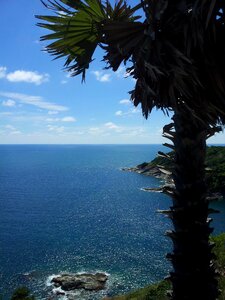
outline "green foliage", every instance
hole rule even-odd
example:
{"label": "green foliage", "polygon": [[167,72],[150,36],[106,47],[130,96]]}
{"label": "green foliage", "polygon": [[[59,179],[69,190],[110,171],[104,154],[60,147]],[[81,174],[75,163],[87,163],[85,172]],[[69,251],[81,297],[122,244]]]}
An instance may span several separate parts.
{"label": "green foliage", "polygon": [[35,300],[35,297],[31,295],[30,296],[30,292],[28,288],[24,287],[20,287],[16,289],[11,298],[11,300]]}
{"label": "green foliage", "polygon": [[[166,292],[169,288],[170,290],[170,285],[168,281],[164,280],[156,284],[150,285],[146,287],[130,293],[122,296],[117,296],[109,299],[114,300],[165,300],[169,299],[165,295]],[[107,297],[106,299],[103,300],[107,300]]]}
{"label": "green foliage", "polygon": [[215,244],[213,251],[216,256],[215,265],[217,272],[218,270],[219,275],[218,280],[219,284],[219,288],[221,292],[219,299],[220,300],[224,300],[225,298],[225,276],[224,278],[225,272],[225,233],[224,233],[217,236],[211,238],[212,242],[216,243]]}
{"label": "green foliage", "polygon": [[215,265],[220,274],[225,272],[225,233],[224,233],[222,234],[221,234],[210,239],[215,243],[215,245],[213,251],[215,254],[217,258],[215,262]]}
{"label": "green foliage", "polygon": [[[211,192],[220,192],[225,193],[225,147],[221,146],[209,146],[211,147],[207,147],[206,158],[206,159],[205,163],[207,172],[206,173],[206,178],[210,193]],[[166,158],[159,156],[152,160],[150,163],[143,165],[145,168],[148,164],[149,167],[154,166],[161,165],[165,167],[167,169],[171,169],[172,167],[172,161]],[[172,158],[173,158],[174,154],[173,150],[167,154]]]}
{"label": "green foliage", "polygon": [[207,151],[206,162],[206,166],[212,170],[208,172],[207,177],[208,182],[211,190],[214,191],[220,190],[225,193],[225,147],[219,146],[210,146],[212,147],[208,147]]}

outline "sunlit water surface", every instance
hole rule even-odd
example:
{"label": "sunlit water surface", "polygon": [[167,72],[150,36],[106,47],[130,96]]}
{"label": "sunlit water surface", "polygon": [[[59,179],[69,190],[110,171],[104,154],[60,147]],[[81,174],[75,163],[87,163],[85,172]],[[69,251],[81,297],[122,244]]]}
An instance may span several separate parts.
{"label": "sunlit water surface", "polygon": [[[160,214],[156,213],[157,209],[167,209],[170,204],[170,199],[165,195],[158,193],[149,193],[141,191],[141,187],[158,187],[161,183],[159,179],[119,170],[125,166],[134,166],[142,162],[153,160],[158,150],[166,150],[160,145],[51,145],[1,145],[0,150],[0,291],[4,299],[9,299],[12,292],[16,287],[23,285],[28,286],[35,294],[38,299],[49,299],[53,288],[50,284],[49,276],[63,272],[103,271],[109,273],[109,279],[104,291],[91,293],[83,291],[77,291],[74,299],[84,299],[97,300],[103,297],[122,293],[160,280],[167,275],[170,267],[164,255],[170,250],[171,243],[164,235],[165,231],[171,228],[169,220]],[[223,213],[215,216],[216,234],[225,230],[225,202],[219,202],[214,205]]]}

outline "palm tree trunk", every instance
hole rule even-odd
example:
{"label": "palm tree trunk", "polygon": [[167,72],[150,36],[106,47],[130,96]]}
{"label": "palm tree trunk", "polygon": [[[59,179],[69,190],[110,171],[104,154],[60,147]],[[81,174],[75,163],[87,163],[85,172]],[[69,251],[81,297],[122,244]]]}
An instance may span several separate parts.
{"label": "palm tree trunk", "polygon": [[193,116],[190,112],[180,110],[175,112],[173,119],[175,131],[169,133],[170,138],[174,144],[175,156],[174,160],[173,177],[175,188],[172,195],[173,203],[170,214],[175,230],[167,233],[173,241],[173,252],[167,255],[168,259],[171,260],[174,270],[170,275],[173,289],[171,298],[174,300],[215,300],[218,296],[217,282],[214,268],[212,263],[213,255],[211,251],[213,247],[209,241],[209,236],[213,230],[209,225],[210,221],[208,218],[209,211],[208,202],[206,198],[205,166],[206,144],[206,140],[208,132],[207,126]]}

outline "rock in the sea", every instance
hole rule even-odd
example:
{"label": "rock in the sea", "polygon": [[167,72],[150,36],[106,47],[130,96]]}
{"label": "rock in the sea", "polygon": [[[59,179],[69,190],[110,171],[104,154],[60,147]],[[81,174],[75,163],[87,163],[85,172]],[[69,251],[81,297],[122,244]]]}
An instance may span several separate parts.
{"label": "rock in the sea", "polygon": [[67,291],[78,289],[83,289],[91,291],[95,291],[100,290],[105,288],[105,284],[108,278],[108,276],[104,273],[94,273],[96,274],[88,273],[82,273],[80,274],[62,274],[59,276],[54,277],[51,282],[53,283],[55,287],[61,287],[62,290]]}

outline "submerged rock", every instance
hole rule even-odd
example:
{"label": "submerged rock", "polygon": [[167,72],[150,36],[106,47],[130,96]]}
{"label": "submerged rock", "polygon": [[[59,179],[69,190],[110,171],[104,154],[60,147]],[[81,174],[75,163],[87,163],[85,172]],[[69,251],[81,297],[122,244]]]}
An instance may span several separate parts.
{"label": "submerged rock", "polygon": [[69,291],[77,289],[83,289],[91,291],[96,291],[101,290],[105,288],[105,284],[108,278],[108,276],[104,273],[94,273],[96,274],[89,273],[85,273],[79,274],[81,273],[77,274],[62,274],[53,278],[51,281],[54,285],[56,287],[61,287],[61,289],[65,291]]}

